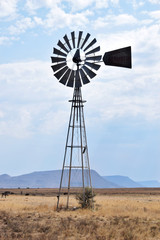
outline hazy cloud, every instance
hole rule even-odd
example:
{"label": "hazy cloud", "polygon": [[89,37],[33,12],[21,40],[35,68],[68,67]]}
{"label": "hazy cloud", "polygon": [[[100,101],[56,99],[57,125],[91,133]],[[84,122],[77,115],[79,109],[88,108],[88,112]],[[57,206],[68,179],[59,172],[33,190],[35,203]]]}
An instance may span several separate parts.
{"label": "hazy cloud", "polygon": [[48,13],[45,21],[44,22],[44,27],[52,29],[52,31],[56,29],[61,28],[68,27],[73,29],[73,22],[74,24],[74,29],[76,29],[78,27],[85,27],[88,23],[88,16],[92,15],[92,12],[88,10],[85,11],[81,13],[77,13],[73,14],[71,13],[67,13],[63,10],[59,8],[54,8]]}
{"label": "hazy cloud", "polygon": [[48,134],[58,131],[60,125],[59,122],[63,125],[65,121],[65,117],[62,122],[62,114],[66,113],[65,112],[64,108],[68,102],[64,100],[71,98],[70,91],[66,91],[65,87],[60,86],[52,75],[52,71],[49,67],[48,62],[35,61],[33,62],[27,62],[4,64],[0,65],[0,69],[1,75],[0,79],[1,91],[0,96],[1,100],[0,109],[0,135],[8,135],[21,138],[28,137],[37,132],[42,132]]}
{"label": "hazy cloud", "polygon": [[4,0],[6,1],[0,0],[0,17],[13,17],[15,16],[17,12],[17,8],[18,0]]}
{"label": "hazy cloud", "polygon": [[127,25],[132,26],[130,25],[134,25],[138,23],[138,20],[134,17],[133,16],[128,14],[123,14],[117,15],[109,14],[111,15],[107,15],[104,17],[100,17],[94,21],[94,25],[93,23],[95,29],[104,28],[108,26],[108,28],[115,26]]}
{"label": "hazy cloud", "polygon": [[15,35],[23,33],[28,29],[34,28],[36,24],[35,25],[35,21],[34,21],[29,17],[25,17],[27,18],[22,18],[22,19],[17,21],[15,24],[10,26],[9,29],[10,34]]}
{"label": "hazy cloud", "polygon": [[160,0],[148,0],[150,3],[155,4],[160,4]]}

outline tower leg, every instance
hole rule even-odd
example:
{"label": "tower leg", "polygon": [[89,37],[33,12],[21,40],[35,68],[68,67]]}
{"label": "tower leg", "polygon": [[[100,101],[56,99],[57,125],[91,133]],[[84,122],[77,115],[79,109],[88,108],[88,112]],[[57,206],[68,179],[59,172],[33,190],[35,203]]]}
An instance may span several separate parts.
{"label": "tower leg", "polygon": [[65,149],[62,169],[59,190],[57,198],[57,209],[59,209],[60,199],[64,189],[65,189],[67,195],[66,208],[69,208],[70,188],[75,187],[83,190],[83,200],[85,197],[85,188],[88,187],[92,189],[91,178],[90,168],[89,161],[88,150],[86,134],[85,123],[84,118],[83,105],[85,101],[82,100],[81,88],[74,88],[73,99],[68,102],[72,102],[70,116],[67,134]]}

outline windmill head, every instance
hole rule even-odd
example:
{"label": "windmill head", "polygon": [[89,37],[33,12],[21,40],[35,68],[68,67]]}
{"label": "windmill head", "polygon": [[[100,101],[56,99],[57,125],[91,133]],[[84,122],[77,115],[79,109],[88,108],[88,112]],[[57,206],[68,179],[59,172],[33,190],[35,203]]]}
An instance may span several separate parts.
{"label": "windmill head", "polygon": [[74,87],[78,88],[90,82],[90,80],[96,76],[96,71],[100,68],[102,61],[105,65],[112,66],[123,67],[128,68],[132,68],[131,57],[131,47],[127,47],[111,51],[105,53],[103,57],[103,61],[102,60],[102,56],[97,54],[100,50],[100,46],[96,46],[97,41],[95,38],[90,40],[90,34],[83,35],[83,32],[81,31],[76,35],[74,31],[69,35],[69,38],[66,34],[63,38],[63,42],[58,41],[57,45],[59,49],[53,47],[53,52],[54,56],[51,58],[52,64],[52,68],[55,76],[59,82],[69,87]]}

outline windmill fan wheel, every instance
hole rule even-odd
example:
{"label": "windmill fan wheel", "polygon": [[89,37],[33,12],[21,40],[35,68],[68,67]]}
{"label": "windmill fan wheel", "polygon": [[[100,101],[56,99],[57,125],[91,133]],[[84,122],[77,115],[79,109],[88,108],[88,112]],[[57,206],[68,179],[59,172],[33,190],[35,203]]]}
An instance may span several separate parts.
{"label": "windmill fan wheel", "polygon": [[51,59],[53,65],[51,66],[54,72],[54,76],[59,80],[59,82],[69,87],[74,87],[78,88],[85,84],[89,83],[91,79],[96,76],[95,70],[96,72],[100,67],[100,65],[96,63],[101,61],[102,56],[97,54],[100,50],[100,46],[96,47],[97,39],[90,40],[90,35],[88,32],[83,38],[83,32],[79,31],[78,35],[76,36],[74,31],[71,33],[69,39],[66,34],[63,38],[63,43],[59,40],[57,44],[58,48],[53,48],[53,53],[54,55]]}

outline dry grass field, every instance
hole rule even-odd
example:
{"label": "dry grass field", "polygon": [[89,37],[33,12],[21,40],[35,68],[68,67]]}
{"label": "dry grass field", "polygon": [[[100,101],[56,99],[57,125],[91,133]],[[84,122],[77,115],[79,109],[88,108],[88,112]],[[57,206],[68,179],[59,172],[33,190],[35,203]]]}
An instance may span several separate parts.
{"label": "dry grass field", "polygon": [[[24,189],[21,196],[20,193],[22,190],[11,190],[16,194],[7,196],[6,198],[0,198],[0,240],[18,239],[23,240],[62,240],[60,239],[69,240],[81,240],[85,239],[92,240],[96,239],[101,240],[160,240],[160,189],[120,189],[96,190],[95,205],[94,210],[78,209],[74,210],[62,210],[58,212],[56,210],[56,190],[50,189]],[[78,206],[78,204],[73,193],[70,202],[72,206]],[[66,196],[63,196],[64,204]],[[2,188],[0,193],[5,190]],[[29,192],[28,196],[24,195]]]}

